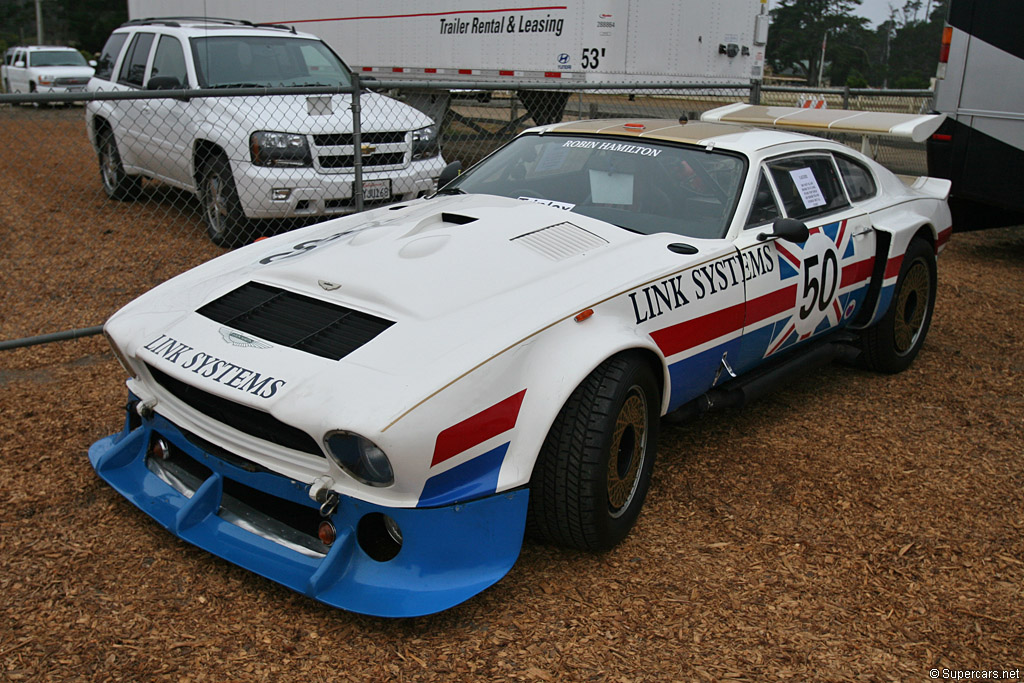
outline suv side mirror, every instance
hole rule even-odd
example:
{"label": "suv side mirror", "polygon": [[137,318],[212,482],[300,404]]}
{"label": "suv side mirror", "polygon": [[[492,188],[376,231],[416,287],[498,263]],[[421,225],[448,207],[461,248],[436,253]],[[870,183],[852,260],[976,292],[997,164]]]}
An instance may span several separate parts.
{"label": "suv side mirror", "polygon": [[809,237],[809,231],[805,223],[796,219],[788,218],[780,218],[773,222],[771,233],[761,233],[756,236],[759,241],[765,241],[771,238],[777,238],[796,243],[806,242]]}
{"label": "suv side mirror", "polygon": [[19,68],[25,68],[25,61],[21,60],[14,62],[14,67]]}
{"label": "suv side mirror", "polygon": [[462,162],[457,160],[449,163],[442,171],[438,180],[438,189],[442,188],[460,175],[462,171]]}
{"label": "suv side mirror", "polygon": [[98,63],[96,59],[89,59],[88,62],[89,66],[93,67],[93,68],[97,67]]}
{"label": "suv side mirror", "polygon": [[173,90],[182,89],[182,85],[176,76],[154,76],[146,83],[146,90]]}

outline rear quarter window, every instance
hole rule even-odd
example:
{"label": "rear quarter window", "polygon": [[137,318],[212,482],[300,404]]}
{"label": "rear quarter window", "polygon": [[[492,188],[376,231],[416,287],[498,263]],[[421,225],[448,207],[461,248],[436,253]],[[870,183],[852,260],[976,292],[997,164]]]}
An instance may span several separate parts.
{"label": "rear quarter window", "polygon": [[874,197],[877,193],[877,188],[871,171],[863,164],[858,161],[844,155],[836,154],[835,158],[851,201],[861,201]]}
{"label": "rear quarter window", "polygon": [[111,80],[113,75],[113,71],[118,57],[129,35],[125,33],[114,33],[108,39],[104,46],[95,69],[94,77],[106,80]]}

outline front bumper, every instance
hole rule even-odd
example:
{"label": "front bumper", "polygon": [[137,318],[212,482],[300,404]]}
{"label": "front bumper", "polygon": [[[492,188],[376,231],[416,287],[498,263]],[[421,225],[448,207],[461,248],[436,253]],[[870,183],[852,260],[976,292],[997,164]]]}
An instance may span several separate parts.
{"label": "front bumper", "polygon": [[[337,530],[337,538],[328,549],[315,536],[320,517],[317,504],[308,498],[308,485],[236,459],[186,433],[156,413],[144,420],[133,414],[135,402],[130,402],[124,431],[93,443],[88,456],[98,475],[147,514],[177,536],[220,557],[327,604],[355,612],[386,617],[407,617],[434,613],[456,605],[500,580],[511,568],[519,554],[524,533],[528,492],[523,488],[452,506],[410,509],[387,508],[343,495],[335,512],[328,518]],[[387,515],[401,528],[402,541],[396,555],[388,560],[373,559],[375,539],[366,522],[378,520]],[[151,454],[150,444],[161,437],[173,453],[166,461]]]}
{"label": "front bumper", "polygon": [[[232,164],[237,192],[244,213],[248,218],[264,219],[321,215],[342,215],[356,212],[356,206],[353,195],[354,174],[349,172],[326,173],[314,168],[289,168],[256,166],[247,160],[234,160]],[[391,196],[385,203],[411,200],[435,190],[437,179],[444,167],[443,157],[438,156],[428,159],[413,161],[403,168],[385,171],[364,171],[363,178],[365,182],[381,181],[390,183]],[[274,191],[288,190],[286,199],[274,199]]]}

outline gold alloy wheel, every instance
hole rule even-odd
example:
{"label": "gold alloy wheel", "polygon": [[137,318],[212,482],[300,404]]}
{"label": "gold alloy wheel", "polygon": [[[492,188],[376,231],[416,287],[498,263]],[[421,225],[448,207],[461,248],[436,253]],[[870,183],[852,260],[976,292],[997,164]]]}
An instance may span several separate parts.
{"label": "gold alloy wheel", "polygon": [[914,347],[924,327],[931,290],[931,279],[928,267],[923,261],[917,259],[906,273],[898,294],[894,324],[894,344],[896,353],[901,356],[910,352]]}
{"label": "gold alloy wheel", "polygon": [[640,387],[633,385],[618,414],[610,443],[607,474],[607,487],[609,511],[613,518],[621,516],[628,508],[637,489],[644,460],[646,456],[647,426],[648,412],[646,399]]}

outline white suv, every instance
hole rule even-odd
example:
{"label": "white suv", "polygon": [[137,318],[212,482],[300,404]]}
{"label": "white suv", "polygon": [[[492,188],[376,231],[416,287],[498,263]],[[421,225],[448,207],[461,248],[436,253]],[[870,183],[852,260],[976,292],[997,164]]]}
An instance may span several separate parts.
{"label": "white suv", "polygon": [[[86,110],[88,132],[99,157],[101,178],[107,195],[118,200],[134,196],[141,177],[152,178],[198,195],[208,232],[215,243],[229,247],[245,240],[247,219],[340,214],[355,212],[352,96],[335,94],[211,97],[198,93],[159,99],[89,101]],[[201,90],[246,87],[288,88],[352,86],[351,72],[342,60],[319,38],[281,26],[260,26],[233,20],[170,18],[131,21],[116,29],[106,43],[88,89],[92,91]],[[360,94],[363,201],[369,203],[408,200],[432,191],[445,164],[440,155],[436,124],[422,112],[380,94]]]}

